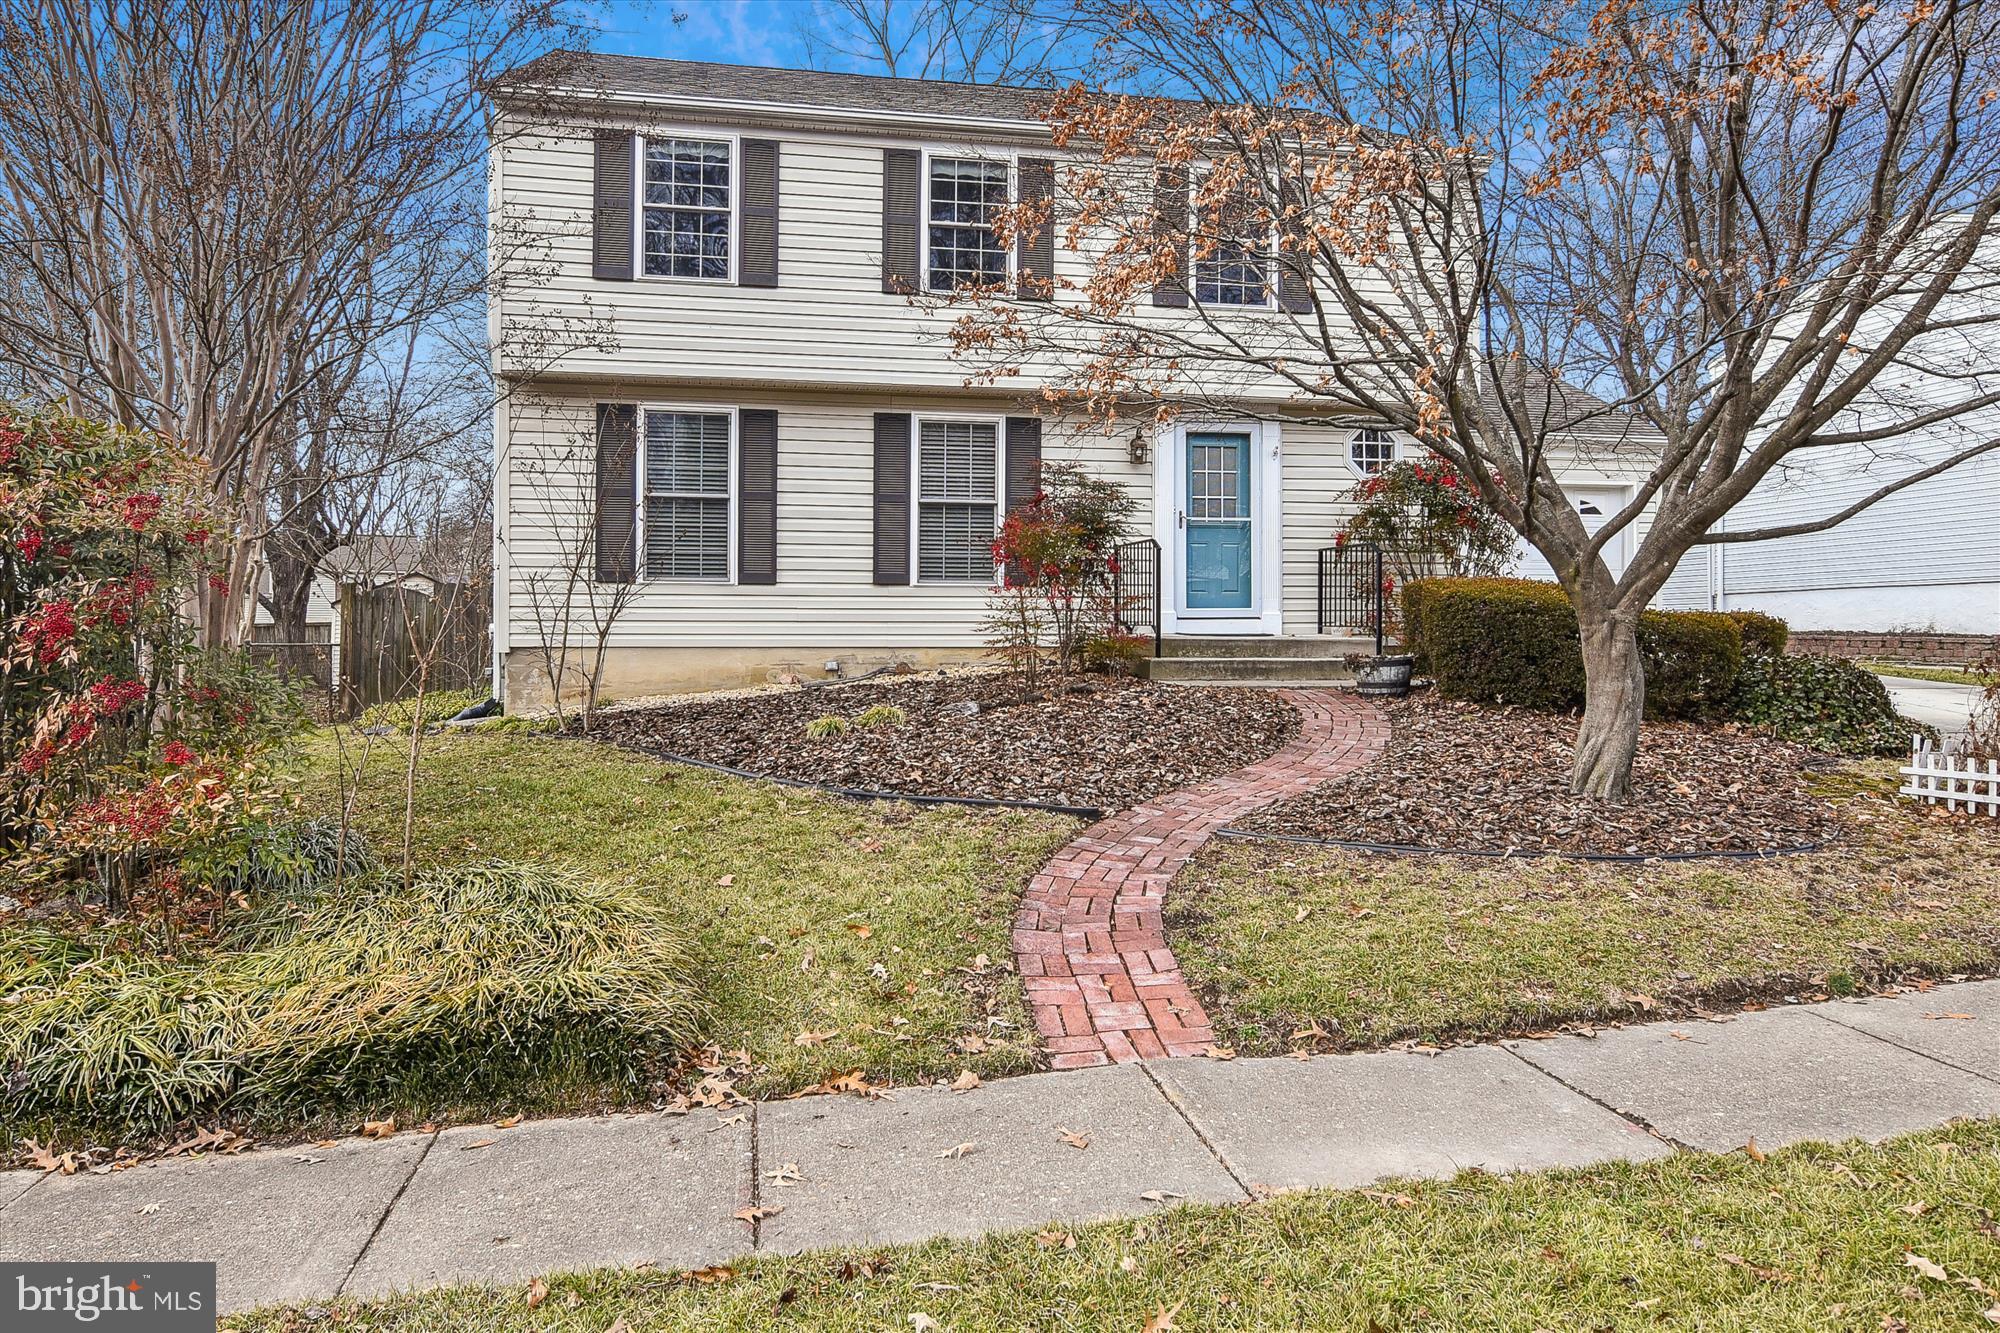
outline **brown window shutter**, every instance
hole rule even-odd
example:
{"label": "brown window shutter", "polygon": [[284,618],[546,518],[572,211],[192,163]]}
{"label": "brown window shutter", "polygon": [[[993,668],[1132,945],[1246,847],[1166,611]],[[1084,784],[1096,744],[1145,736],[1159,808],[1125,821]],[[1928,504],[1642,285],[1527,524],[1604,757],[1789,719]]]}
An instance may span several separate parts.
{"label": "brown window shutter", "polygon": [[916,149],[884,149],[883,154],[883,291],[902,295],[921,289],[920,250],[920,182],[921,154]]}
{"label": "brown window shutter", "polygon": [[635,195],[634,180],[635,135],[622,131],[598,131],[595,140],[593,228],[593,278],[604,280],[631,280],[635,274],[633,239]]}
{"label": "brown window shutter", "polygon": [[746,139],[741,142],[741,234],[738,263],[738,283],[743,286],[778,287],[779,211],[779,143],[771,140]]}
{"label": "brown window shutter", "polygon": [[904,413],[877,413],[874,417],[874,584],[883,585],[907,585],[911,583],[910,554],[911,492],[911,417]]}
{"label": "brown window shutter", "polygon": [[1187,281],[1189,246],[1189,179],[1186,167],[1161,165],[1155,171],[1154,223],[1157,234],[1171,238],[1175,246],[1175,254],[1171,271],[1153,289],[1153,304],[1157,307],[1185,308],[1189,303]]}
{"label": "brown window shutter", "polygon": [[1031,208],[1047,217],[1033,232],[1024,230],[1017,237],[1018,288],[1021,299],[1043,301],[1053,299],[1055,222],[1053,212],[1055,165],[1051,159],[1023,158],[1019,161],[1019,198],[1024,210]]}
{"label": "brown window shutter", "polygon": [[[1310,249],[1284,243],[1282,236],[1279,249],[1277,302],[1281,311],[1298,314],[1311,313],[1314,309]],[[1299,186],[1289,181],[1283,187],[1283,200],[1288,207],[1301,196]]]}
{"label": "brown window shutter", "polygon": [[1031,416],[1009,416],[1006,421],[1005,460],[1005,501],[1007,510],[1011,511],[1030,502],[1039,488],[1042,456],[1042,419]]}
{"label": "brown window shutter", "polygon": [[738,519],[737,583],[748,585],[776,584],[777,411],[766,409],[744,409],[738,412]]}
{"label": "brown window shutter", "polygon": [[637,407],[627,404],[598,404],[597,409],[595,524],[595,561],[597,581],[632,583],[636,577]]}

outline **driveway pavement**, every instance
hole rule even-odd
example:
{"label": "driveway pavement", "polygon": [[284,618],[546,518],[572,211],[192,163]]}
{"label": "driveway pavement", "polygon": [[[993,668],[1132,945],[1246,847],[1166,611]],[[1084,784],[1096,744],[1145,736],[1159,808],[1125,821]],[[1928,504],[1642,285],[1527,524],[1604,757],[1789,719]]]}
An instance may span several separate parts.
{"label": "driveway pavement", "polygon": [[1886,676],[1882,678],[1898,711],[1913,720],[1928,723],[1947,735],[1965,731],[1981,692],[1979,687],[1907,678]]}

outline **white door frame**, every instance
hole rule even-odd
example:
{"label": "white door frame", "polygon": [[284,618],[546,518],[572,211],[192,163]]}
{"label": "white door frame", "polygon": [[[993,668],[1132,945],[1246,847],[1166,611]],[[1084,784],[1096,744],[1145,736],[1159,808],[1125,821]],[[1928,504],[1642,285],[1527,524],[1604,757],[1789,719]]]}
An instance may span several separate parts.
{"label": "white door frame", "polygon": [[[1282,532],[1282,438],[1280,424],[1246,419],[1184,420],[1156,432],[1152,448],[1154,511],[1153,535],[1161,550],[1161,612],[1163,633],[1185,635],[1280,635],[1283,627]],[[1223,432],[1247,434],[1250,438],[1250,515],[1253,526],[1252,598],[1249,609],[1217,611],[1186,611],[1185,539],[1179,520],[1187,506],[1187,437],[1190,433]]]}

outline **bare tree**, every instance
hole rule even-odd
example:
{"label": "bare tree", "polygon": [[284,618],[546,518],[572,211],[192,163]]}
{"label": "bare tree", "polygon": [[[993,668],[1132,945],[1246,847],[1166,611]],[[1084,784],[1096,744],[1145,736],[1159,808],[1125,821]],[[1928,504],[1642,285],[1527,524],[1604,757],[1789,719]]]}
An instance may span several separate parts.
{"label": "bare tree", "polygon": [[[1197,409],[1383,423],[1411,432],[1456,466],[1553,568],[1579,615],[1588,687],[1571,783],[1580,794],[1626,797],[1645,696],[1637,622],[1685,553],[1698,543],[1751,541],[1831,527],[1880,498],[1998,447],[2000,389],[1974,335],[2000,322],[1994,220],[2000,213],[2000,6],[1955,0],[1892,12],[1842,0],[1807,7],[1705,0],[1494,5],[1457,0],[1208,0],[1172,6],[1075,0],[1074,22],[1100,36],[1105,69],[1181,91],[1183,100],[1065,94],[1050,113],[1056,138],[1074,157],[1054,206],[1024,205],[1013,226],[1051,225],[1089,258],[1046,302],[975,292],[955,331],[956,348],[982,375],[1045,374],[1053,401],[1100,416]],[[1778,528],[1723,529],[1729,510],[1783,462],[1855,447],[1877,456],[1883,484],[1862,502]],[[1635,477],[1631,502],[1591,534],[1556,485],[1565,461],[1609,467]],[[1957,432],[1941,458],[1897,465],[1918,433]],[[1643,527],[1621,572],[1606,563],[1606,543]]]}
{"label": "bare tree", "polygon": [[1049,84],[1078,68],[1070,32],[1056,8],[1044,0],[815,0],[794,10],[794,26],[813,68],[858,69],[900,77],[975,83]]}
{"label": "bare tree", "polygon": [[480,251],[485,213],[486,83],[561,39],[563,0],[526,0],[501,7],[463,0],[170,0],[165,5],[79,0],[0,0],[0,201],[0,361],[43,399],[87,415],[162,431],[189,442],[206,462],[214,496],[238,517],[224,586],[204,588],[192,613],[207,642],[236,641],[247,629],[271,473],[298,438],[312,400],[388,341],[426,337],[442,313],[479,304],[487,270]]}
{"label": "bare tree", "polygon": [[513,520],[503,528],[509,541],[533,540],[542,550],[514,552],[507,563],[534,626],[535,642],[529,653],[559,724],[568,722],[572,699],[584,730],[594,725],[613,631],[633,601],[639,584],[603,567],[640,558],[637,551],[599,553],[597,538],[597,493],[590,481],[598,452],[594,437],[572,435],[562,446],[516,460],[510,486],[517,494]]}

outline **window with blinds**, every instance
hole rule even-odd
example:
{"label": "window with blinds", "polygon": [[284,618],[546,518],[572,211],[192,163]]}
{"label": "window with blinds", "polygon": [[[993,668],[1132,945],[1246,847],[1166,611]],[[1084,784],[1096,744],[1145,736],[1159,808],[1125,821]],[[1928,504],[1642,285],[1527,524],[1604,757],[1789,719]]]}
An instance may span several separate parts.
{"label": "window with blinds", "polygon": [[729,414],[647,411],[644,416],[643,486],[645,501],[643,518],[645,567],[647,577],[727,579],[730,575],[729,546],[731,487]]}
{"label": "window with blinds", "polygon": [[995,537],[999,498],[999,451],[997,422],[920,421],[918,435],[917,537],[918,581],[991,581],[994,569],[991,545]]}

